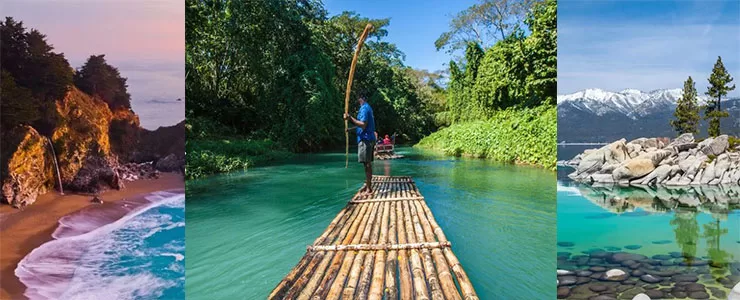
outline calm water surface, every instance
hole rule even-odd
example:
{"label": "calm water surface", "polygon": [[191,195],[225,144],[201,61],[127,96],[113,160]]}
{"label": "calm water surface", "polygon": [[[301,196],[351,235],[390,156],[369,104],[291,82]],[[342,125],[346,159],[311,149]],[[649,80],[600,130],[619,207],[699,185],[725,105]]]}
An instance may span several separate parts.
{"label": "calm water surface", "polygon": [[[713,299],[727,299],[727,293],[740,279],[740,186],[712,187],[705,186],[691,187],[644,187],[594,186],[573,182],[565,176],[574,170],[568,168],[559,168],[558,173],[557,207],[558,269],[598,272],[599,267],[624,270],[629,276],[625,281],[609,282],[593,277],[598,275],[585,273],[569,278],[558,276],[561,281],[578,280],[577,284],[564,284],[570,291],[570,299],[583,299],[600,294],[589,289],[596,284],[609,288],[601,293],[617,295],[619,299],[630,299],[639,292],[651,292],[659,298],[675,298],[682,299],[694,293],[692,299],[704,299],[702,293]],[[575,153],[591,147],[579,147],[558,159],[570,159]],[[648,283],[640,277],[646,274],[652,274],[654,278],[648,278]]]}
{"label": "calm water surface", "polygon": [[[187,276],[186,295],[188,299],[264,299],[277,284],[295,265],[305,252],[305,247],[313,242],[362,184],[363,175],[361,166],[351,162],[349,170],[344,168],[344,153],[302,155],[285,164],[251,169],[246,172],[187,182],[186,268]],[[498,164],[481,160],[447,158],[404,147],[400,152],[408,158],[391,161],[375,161],[374,174],[413,177],[438,222],[452,243],[452,247],[461,262],[482,299],[553,299],[555,295],[555,216],[555,173],[533,168]]]}

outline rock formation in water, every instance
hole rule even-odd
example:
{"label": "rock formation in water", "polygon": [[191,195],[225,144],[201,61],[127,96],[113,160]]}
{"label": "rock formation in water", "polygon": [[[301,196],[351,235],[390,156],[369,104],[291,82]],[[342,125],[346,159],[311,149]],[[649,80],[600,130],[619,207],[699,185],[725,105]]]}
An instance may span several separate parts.
{"label": "rock formation in water", "polygon": [[717,213],[726,212],[730,210],[740,208],[740,185],[723,185],[711,186],[707,185],[691,186],[660,186],[656,187],[638,186],[625,188],[614,184],[587,184],[573,183],[574,187],[581,196],[608,211],[615,213],[631,213],[640,210],[650,213],[664,213],[680,208],[688,208],[711,213]]}
{"label": "rock formation in water", "polygon": [[[112,111],[102,99],[89,96],[75,87],[70,87],[64,98],[56,101],[53,113],[56,125],[51,129],[50,139],[56,153],[63,189],[76,192],[95,193],[108,189],[124,189],[124,181],[156,177],[156,171],[184,171],[184,123],[151,131],[140,128],[138,116],[128,108],[118,108]],[[0,165],[2,172],[2,201],[17,207],[21,207],[33,203],[37,196],[54,187],[57,181],[51,149],[44,136],[31,126],[22,125],[3,132],[2,161]]]}
{"label": "rock formation in water", "polygon": [[740,184],[740,145],[736,145],[737,138],[724,135],[714,138],[709,138],[697,142],[692,134],[684,134],[672,141],[660,138],[641,138],[628,142],[624,139],[617,141],[598,149],[586,150],[571,160],[561,163],[576,169],[568,176],[573,180],[581,182],[600,183],[617,183],[627,185],[664,185],[668,186]]}

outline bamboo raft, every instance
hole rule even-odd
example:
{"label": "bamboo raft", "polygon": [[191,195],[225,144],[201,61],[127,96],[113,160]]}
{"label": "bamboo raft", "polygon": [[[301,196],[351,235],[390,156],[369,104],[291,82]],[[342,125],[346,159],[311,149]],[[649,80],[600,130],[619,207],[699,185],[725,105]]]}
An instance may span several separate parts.
{"label": "bamboo raft", "polygon": [[358,192],[340,212],[313,244],[307,247],[306,253],[270,294],[268,299],[470,299],[478,299],[473,287],[462,266],[451,249],[451,245],[438,225],[411,177],[372,176],[373,195],[362,195]]}

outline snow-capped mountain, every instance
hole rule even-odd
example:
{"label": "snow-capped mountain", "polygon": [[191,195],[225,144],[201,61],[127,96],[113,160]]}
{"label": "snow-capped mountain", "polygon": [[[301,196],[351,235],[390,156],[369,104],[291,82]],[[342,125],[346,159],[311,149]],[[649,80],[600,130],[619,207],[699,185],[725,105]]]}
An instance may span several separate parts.
{"label": "snow-capped mountain", "polygon": [[[599,89],[588,89],[574,93],[558,96],[558,141],[575,142],[603,142],[616,140],[622,138],[630,139],[647,136],[676,136],[670,124],[678,101],[682,94],[682,89],[667,89],[644,92],[632,89],[628,89],[618,92],[612,92]],[[722,100],[722,109],[730,113],[730,118],[723,118],[721,122],[722,132],[736,135],[740,135],[740,98]],[[708,98],[699,91],[698,100],[699,105],[706,104]],[[702,120],[699,126],[701,136],[706,134],[706,121]],[[704,110],[699,110],[702,115]]]}
{"label": "snow-capped mountain", "polygon": [[[618,92],[612,92],[599,89],[588,89],[574,93],[565,95],[558,95],[557,100],[559,106],[570,106],[575,109],[592,112],[600,117],[608,113],[621,113],[634,120],[675,105],[682,95],[682,89],[664,89],[645,92],[633,89],[628,89]],[[697,98],[700,105],[706,103],[707,97],[700,94]]]}

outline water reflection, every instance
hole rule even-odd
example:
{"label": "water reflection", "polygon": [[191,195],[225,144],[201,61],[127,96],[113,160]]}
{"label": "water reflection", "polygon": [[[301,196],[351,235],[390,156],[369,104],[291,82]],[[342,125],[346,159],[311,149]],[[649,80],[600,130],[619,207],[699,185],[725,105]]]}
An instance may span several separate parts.
{"label": "water reflection", "polygon": [[633,212],[638,208],[648,212],[657,213],[664,213],[679,210],[695,210],[712,213],[727,214],[730,210],[740,208],[740,186],[700,186],[666,187],[603,185],[590,185],[571,181],[569,182],[559,182],[559,189],[575,191],[588,200],[608,211],[619,214]]}
{"label": "water reflection", "polygon": [[740,186],[643,187],[611,185],[592,185],[563,180],[558,183],[558,251],[559,286],[558,293],[561,298],[586,299],[602,295],[620,299],[630,299],[638,293],[645,293],[654,298],[726,299],[730,289],[740,281]]}

